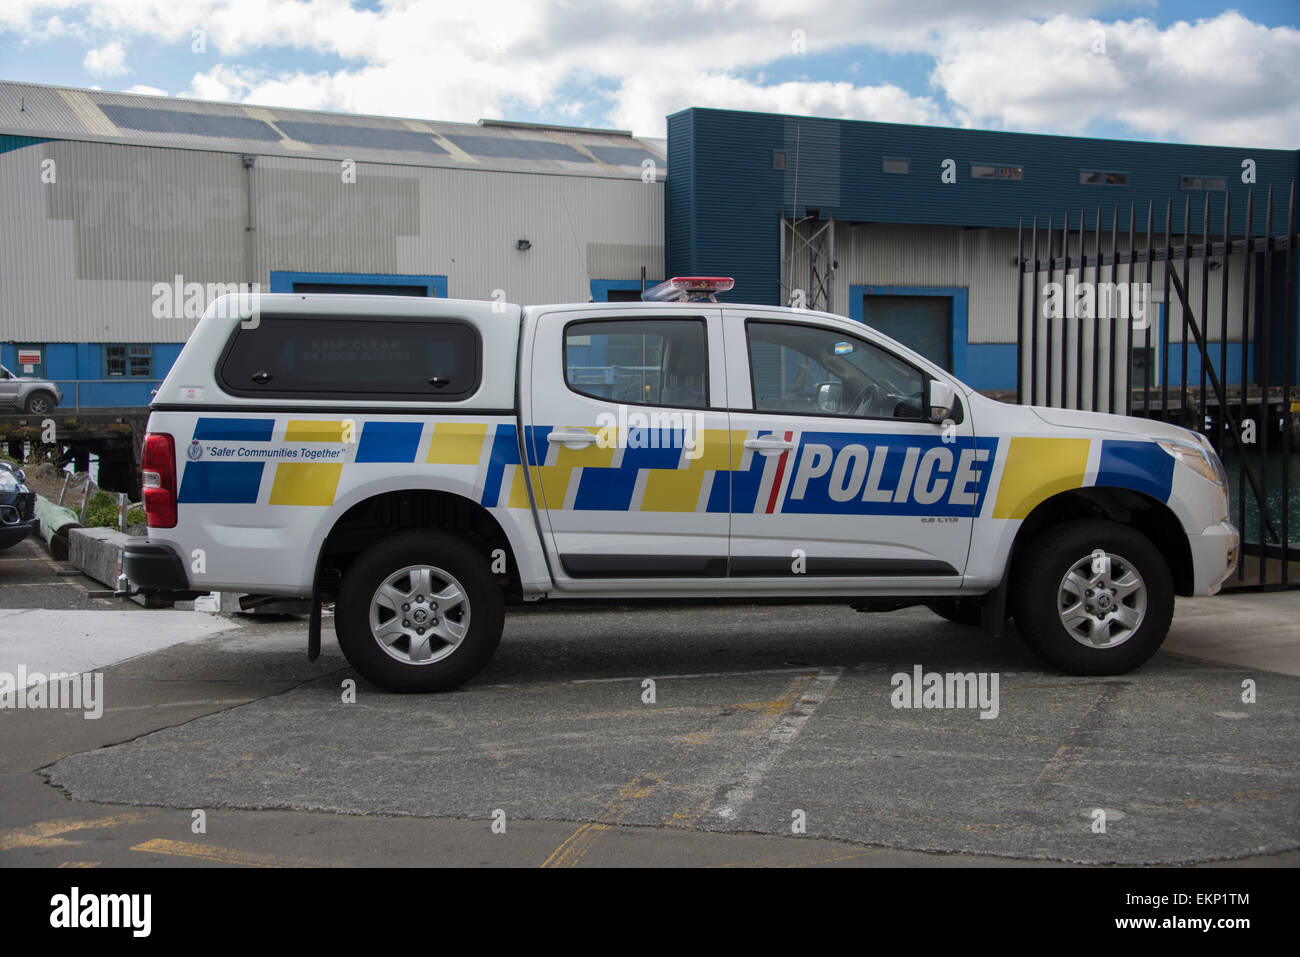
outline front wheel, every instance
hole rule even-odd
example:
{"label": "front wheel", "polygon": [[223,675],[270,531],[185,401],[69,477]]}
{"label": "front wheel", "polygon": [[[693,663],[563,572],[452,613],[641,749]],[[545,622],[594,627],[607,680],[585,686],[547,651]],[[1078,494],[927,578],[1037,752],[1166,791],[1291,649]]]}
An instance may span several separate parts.
{"label": "front wheel", "polygon": [[500,640],[504,616],[504,596],[484,557],[464,541],[440,532],[404,532],[385,537],[363,552],[346,572],[336,605],[335,627],[340,646],[352,667],[371,683],[395,693],[450,691],[476,675],[489,661]]}
{"label": "front wheel", "polygon": [[1123,674],[1145,663],[1163,643],[1172,621],[1174,598],[1172,577],[1162,554],[1146,537],[1126,526],[1104,520],[1084,519],[1058,525],[1031,543],[1019,559],[1011,597],[1017,626],[1028,646],[1047,662],[1071,674],[1093,676]]}

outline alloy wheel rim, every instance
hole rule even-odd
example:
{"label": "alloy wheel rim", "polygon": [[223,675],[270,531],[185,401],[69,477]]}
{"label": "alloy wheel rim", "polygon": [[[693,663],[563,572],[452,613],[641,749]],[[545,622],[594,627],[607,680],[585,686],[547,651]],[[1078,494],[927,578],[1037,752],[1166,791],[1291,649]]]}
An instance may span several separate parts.
{"label": "alloy wheel rim", "polygon": [[1144,581],[1134,565],[1120,555],[1098,549],[1072,564],[1063,577],[1058,590],[1057,609],[1060,622],[1073,639],[1086,647],[1094,649],[1109,649],[1119,646],[1131,638],[1141,626],[1147,610],[1147,591]]}
{"label": "alloy wheel rim", "polygon": [[427,665],[443,660],[456,651],[468,632],[470,621],[470,603],[465,589],[456,578],[444,570],[431,565],[411,565],[402,568],[386,577],[375,590],[370,603],[369,622],[372,635],[387,655],[404,664]]}

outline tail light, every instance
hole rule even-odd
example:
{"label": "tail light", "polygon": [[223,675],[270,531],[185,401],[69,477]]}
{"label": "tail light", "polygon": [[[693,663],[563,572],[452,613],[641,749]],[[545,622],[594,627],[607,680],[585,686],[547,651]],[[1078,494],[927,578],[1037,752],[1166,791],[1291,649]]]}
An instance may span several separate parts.
{"label": "tail light", "polygon": [[143,501],[147,524],[151,528],[172,528],[177,524],[175,447],[173,437],[165,433],[147,433],[142,448],[141,460],[143,495]]}

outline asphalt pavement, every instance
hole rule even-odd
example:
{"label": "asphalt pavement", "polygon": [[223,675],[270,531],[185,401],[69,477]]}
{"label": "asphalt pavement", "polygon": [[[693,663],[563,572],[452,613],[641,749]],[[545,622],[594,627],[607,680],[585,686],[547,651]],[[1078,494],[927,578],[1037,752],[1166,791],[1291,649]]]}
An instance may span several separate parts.
{"label": "asphalt pavement", "polygon": [[[1300,777],[1295,744],[1300,701],[1300,647],[1294,626],[1300,595],[1272,594],[1182,600],[1167,647],[1137,673],[1106,679],[1069,678],[1046,669],[1010,634],[999,641],[917,609],[868,616],[840,606],[534,607],[511,611],[497,658],[465,689],[439,696],[396,696],[372,688],[346,667],[327,621],[324,654],[307,663],[303,620],[156,611],[89,595],[100,587],[70,574],[31,547],[0,568],[0,671],[39,659],[39,633],[48,632],[47,662],[82,661],[102,677],[103,717],[89,721],[76,709],[0,709],[0,866],[390,864],[518,865],[917,866],[1230,863],[1293,866],[1300,861]],[[919,672],[983,676],[986,697],[958,707],[902,707],[899,686]]]}

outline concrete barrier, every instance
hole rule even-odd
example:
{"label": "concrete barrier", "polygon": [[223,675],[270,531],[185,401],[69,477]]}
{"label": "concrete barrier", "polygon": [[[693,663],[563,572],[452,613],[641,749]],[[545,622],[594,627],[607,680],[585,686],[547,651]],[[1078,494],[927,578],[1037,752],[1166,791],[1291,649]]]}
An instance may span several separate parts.
{"label": "concrete barrier", "polygon": [[68,561],[76,568],[94,580],[110,588],[116,589],[124,546],[131,536],[110,528],[73,528],[68,531]]}

